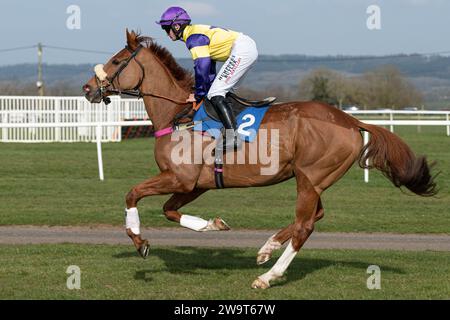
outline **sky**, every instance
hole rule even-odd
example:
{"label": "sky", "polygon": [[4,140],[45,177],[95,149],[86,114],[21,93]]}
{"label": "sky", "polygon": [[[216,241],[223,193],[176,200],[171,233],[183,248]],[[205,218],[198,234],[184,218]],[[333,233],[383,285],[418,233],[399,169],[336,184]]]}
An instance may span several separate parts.
{"label": "sky", "polygon": [[[116,52],[125,46],[125,29],[139,29],[143,34],[154,37],[158,43],[168,48],[176,58],[189,57],[189,53],[182,41],[172,42],[155,23],[167,7],[174,5],[184,7],[192,17],[194,23],[215,25],[242,32],[251,36],[256,42],[260,54],[278,55],[283,54],[330,55],[377,55],[407,53],[429,53],[450,51],[450,0],[233,0],[195,0],[191,1],[139,0],[1,0],[0,17],[0,65],[10,65],[22,63],[34,63],[38,60],[36,48],[16,51],[3,51],[10,48],[36,45],[39,41],[44,45],[110,52]],[[43,61],[50,64],[73,63],[102,63],[109,59],[110,54],[100,54],[64,51],[44,48]],[[374,11],[366,12],[373,4],[379,8],[379,19],[375,21]],[[373,24],[379,22],[378,29],[368,29],[368,20]],[[73,6],[79,9],[79,19],[74,19]]]}

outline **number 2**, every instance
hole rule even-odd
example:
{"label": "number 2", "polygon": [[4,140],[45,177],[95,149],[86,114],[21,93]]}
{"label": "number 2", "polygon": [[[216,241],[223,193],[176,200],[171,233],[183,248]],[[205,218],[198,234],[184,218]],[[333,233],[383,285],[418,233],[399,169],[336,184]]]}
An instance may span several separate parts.
{"label": "number 2", "polygon": [[250,121],[242,122],[241,124],[238,128],[238,133],[246,136],[250,136],[251,134],[251,132],[246,131],[245,128],[251,127],[255,122],[256,121],[255,117],[251,114],[247,114],[242,117],[243,120],[248,120]]}

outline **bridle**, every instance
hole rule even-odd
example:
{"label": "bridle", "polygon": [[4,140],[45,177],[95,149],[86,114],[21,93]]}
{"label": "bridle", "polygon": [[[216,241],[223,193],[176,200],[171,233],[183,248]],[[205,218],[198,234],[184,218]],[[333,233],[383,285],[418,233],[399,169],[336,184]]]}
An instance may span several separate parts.
{"label": "bridle", "polygon": [[[111,101],[107,94],[123,94],[133,96],[140,98],[145,96],[149,96],[166,100],[173,102],[177,104],[182,105],[189,104],[185,101],[177,100],[166,96],[153,93],[142,92],[141,87],[145,77],[145,70],[143,65],[136,57],[140,51],[144,47],[140,45],[133,51],[128,46],[124,47],[132,54],[124,62],[120,63],[120,65],[117,69],[112,76],[106,76],[104,80],[100,80],[96,73],[95,77],[101,97],[104,103],[108,105]],[[142,76],[137,84],[133,89],[129,90],[120,90],[120,84],[119,77],[121,73],[129,64],[133,59],[140,67],[142,72]],[[115,87],[114,81],[117,80],[118,88]]]}

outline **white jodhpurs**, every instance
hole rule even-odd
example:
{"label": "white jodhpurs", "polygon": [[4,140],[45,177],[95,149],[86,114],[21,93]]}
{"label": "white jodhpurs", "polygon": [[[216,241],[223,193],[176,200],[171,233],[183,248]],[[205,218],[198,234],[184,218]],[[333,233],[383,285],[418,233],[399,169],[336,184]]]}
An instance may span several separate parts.
{"label": "white jodhpurs", "polygon": [[258,56],[256,44],[248,35],[240,34],[234,43],[229,57],[219,71],[208,92],[207,96],[208,100],[215,96],[224,96],[234,87],[235,87],[242,78],[255,62]]}

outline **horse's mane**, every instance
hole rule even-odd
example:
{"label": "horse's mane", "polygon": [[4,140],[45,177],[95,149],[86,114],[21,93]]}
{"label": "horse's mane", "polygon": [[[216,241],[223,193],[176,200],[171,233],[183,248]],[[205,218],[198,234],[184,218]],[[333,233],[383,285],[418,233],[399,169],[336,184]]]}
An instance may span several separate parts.
{"label": "horse's mane", "polygon": [[178,81],[180,85],[188,91],[190,91],[194,83],[194,79],[192,73],[183,68],[177,63],[175,59],[169,51],[165,48],[159,45],[155,42],[153,38],[147,36],[143,36],[138,33],[131,31],[127,40],[127,44],[133,51],[137,46],[141,45],[150,50],[167,68],[174,78]]}

